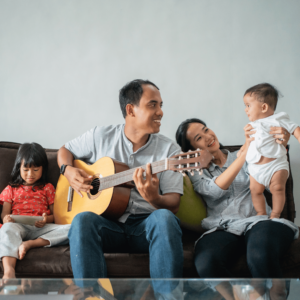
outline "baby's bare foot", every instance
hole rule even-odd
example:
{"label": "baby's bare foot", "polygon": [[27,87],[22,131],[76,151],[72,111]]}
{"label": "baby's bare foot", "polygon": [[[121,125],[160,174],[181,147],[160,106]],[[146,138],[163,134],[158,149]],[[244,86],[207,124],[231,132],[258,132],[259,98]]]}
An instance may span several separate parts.
{"label": "baby's bare foot", "polygon": [[31,249],[30,245],[30,241],[25,241],[27,242],[24,242],[20,245],[19,250],[19,259],[22,260],[25,256],[27,252],[27,251]]}
{"label": "baby's bare foot", "polygon": [[277,213],[271,212],[270,219],[276,218],[280,218],[280,213]]}
{"label": "baby's bare foot", "polygon": [[[5,279],[16,278],[15,275],[15,270],[13,268],[9,268],[9,269],[4,271],[4,274],[2,279]],[[5,281],[4,283],[6,283]]]}

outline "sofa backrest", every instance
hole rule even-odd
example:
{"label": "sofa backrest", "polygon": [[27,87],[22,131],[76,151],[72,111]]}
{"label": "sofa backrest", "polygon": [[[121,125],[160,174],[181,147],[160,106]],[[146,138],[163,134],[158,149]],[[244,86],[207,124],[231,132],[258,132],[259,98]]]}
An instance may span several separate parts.
{"label": "sofa backrest", "polygon": [[[14,163],[20,143],[4,142],[0,142],[0,193],[7,186],[11,178],[10,176]],[[286,202],[281,217],[290,220],[294,223],[295,213],[295,207],[293,193],[293,182],[292,175],[290,169],[290,175],[287,181],[286,188]],[[53,184],[55,188],[59,177],[59,168],[57,164],[57,149],[45,149],[48,159],[49,163],[48,174],[48,181]],[[267,199],[268,204],[272,207],[272,195],[265,190],[265,195]],[[225,146],[225,148],[232,152],[237,150],[242,146]],[[0,214],[2,210],[2,206],[0,204]],[[288,158],[289,161],[289,155]]]}

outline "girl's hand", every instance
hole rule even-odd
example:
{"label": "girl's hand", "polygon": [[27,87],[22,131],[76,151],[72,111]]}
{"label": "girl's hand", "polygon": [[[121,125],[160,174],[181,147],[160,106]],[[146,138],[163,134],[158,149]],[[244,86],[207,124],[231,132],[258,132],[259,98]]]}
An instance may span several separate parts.
{"label": "girl's hand", "polygon": [[37,228],[41,228],[44,227],[47,222],[47,214],[45,213],[43,213],[43,220],[41,221],[37,221],[36,220],[35,225]]}
{"label": "girl's hand", "polygon": [[274,137],[276,142],[285,146],[286,147],[288,142],[290,138],[290,134],[285,128],[281,127],[271,127],[269,133]]}
{"label": "girl's hand", "polygon": [[3,224],[11,222],[14,223],[15,221],[9,216],[11,215],[6,215],[3,219]]}

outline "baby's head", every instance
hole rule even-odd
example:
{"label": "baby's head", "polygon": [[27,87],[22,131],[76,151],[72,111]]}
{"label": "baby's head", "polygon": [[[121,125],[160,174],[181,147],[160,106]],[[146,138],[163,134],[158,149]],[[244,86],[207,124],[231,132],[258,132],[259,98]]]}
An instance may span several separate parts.
{"label": "baby's head", "polygon": [[275,87],[270,84],[266,83],[262,83],[254,86],[246,90],[244,95],[245,111],[247,113],[248,117],[251,122],[273,115],[276,108],[277,103],[280,93]]}

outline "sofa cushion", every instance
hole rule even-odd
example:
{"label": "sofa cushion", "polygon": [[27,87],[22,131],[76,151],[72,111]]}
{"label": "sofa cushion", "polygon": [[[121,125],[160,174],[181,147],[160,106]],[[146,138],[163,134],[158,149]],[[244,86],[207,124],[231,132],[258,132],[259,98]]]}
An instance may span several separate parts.
{"label": "sofa cushion", "polygon": [[[41,248],[31,249],[22,261],[17,261],[16,274],[18,278],[72,278],[73,275],[70,260],[70,256],[69,246],[60,246],[49,248]],[[149,269],[149,255],[146,253],[139,254],[117,253],[105,253],[105,257],[108,273],[108,277],[113,278],[149,278],[150,274]],[[201,234],[193,232],[189,230],[183,229],[183,245],[184,255],[183,278],[197,278],[198,276],[194,264],[194,244]],[[283,277],[288,278],[298,278],[300,267],[300,236],[297,240],[293,241],[290,248],[284,256],[282,261]],[[251,275],[247,265],[245,252],[238,257],[236,262],[232,265],[231,270],[233,277],[240,278],[250,278]],[[3,267],[0,263],[0,276],[3,276]]]}
{"label": "sofa cushion", "polygon": [[206,217],[206,207],[200,195],[195,192],[192,185],[191,181],[188,176],[185,176],[183,182],[184,188],[184,192],[181,198],[179,210],[176,215],[180,219],[181,223],[181,227],[192,230],[197,232],[201,232],[202,230],[201,224],[202,220]]}

